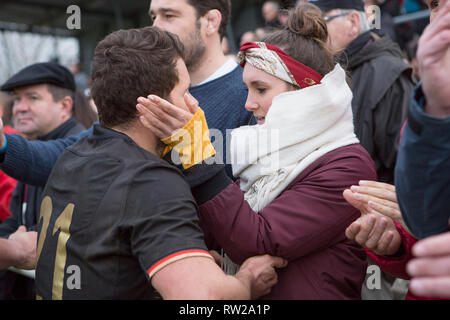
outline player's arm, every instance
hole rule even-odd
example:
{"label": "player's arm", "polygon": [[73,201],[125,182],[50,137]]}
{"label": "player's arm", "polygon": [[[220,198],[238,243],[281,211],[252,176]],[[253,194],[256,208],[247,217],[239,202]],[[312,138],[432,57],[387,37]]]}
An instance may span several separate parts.
{"label": "player's arm", "polygon": [[61,139],[46,141],[28,141],[17,134],[5,135],[3,131],[3,125],[0,121],[0,169],[13,178],[27,184],[45,186],[46,182],[55,163],[58,158],[65,149],[92,131],[92,129],[83,131],[79,135]]}
{"label": "player's arm", "polygon": [[133,180],[127,201],[125,225],[132,226],[131,233],[131,248],[154,287],[166,299],[247,299],[264,294],[276,283],[276,274],[274,268],[284,266],[284,260],[267,256],[253,258],[243,264],[238,274],[234,277],[225,275],[221,269],[216,265],[203,240],[203,233],[198,224],[197,208],[188,185],[179,171],[170,167],[155,167],[150,165],[139,170]]}
{"label": "player's arm", "polygon": [[161,295],[165,299],[186,300],[204,300],[208,299],[217,300],[240,300],[255,299],[270,293],[271,287],[277,283],[277,273],[274,269],[286,266],[286,261],[280,258],[265,255],[251,258],[244,262],[239,271],[235,276],[225,275],[212,259],[204,257],[194,257],[182,259],[174,262],[168,265],[153,275],[152,280],[152,285]]}

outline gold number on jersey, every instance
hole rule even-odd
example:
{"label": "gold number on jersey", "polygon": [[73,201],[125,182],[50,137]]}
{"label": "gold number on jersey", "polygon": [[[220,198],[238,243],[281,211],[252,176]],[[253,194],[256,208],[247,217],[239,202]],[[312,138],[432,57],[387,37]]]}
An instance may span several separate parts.
{"label": "gold number on jersey", "polygon": [[[70,203],[66,207],[55,222],[52,233],[53,236],[59,231],[57,246],[53,278],[52,293],[52,300],[61,300],[62,298],[64,278],[64,269],[66,264],[67,252],[66,244],[70,237],[70,233],[69,231],[72,219],[74,208],[74,204]],[[51,197],[46,196],[41,203],[41,209],[39,222],[43,220],[42,228],[39,236],[39,240],[37,250],[37,261],[39,259],[46,237],[52,211],[53,209]]]}

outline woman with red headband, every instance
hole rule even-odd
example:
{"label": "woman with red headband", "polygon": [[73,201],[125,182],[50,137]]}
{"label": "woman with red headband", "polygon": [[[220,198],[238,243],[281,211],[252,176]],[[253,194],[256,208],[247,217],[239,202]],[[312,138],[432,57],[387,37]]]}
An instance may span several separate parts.
{"label": "woman with red headband", "polygon": [[[225,253],[224,269],[230,272],[246,258],[256,255],[267,254],[287,258],[289,265],[278,272],[278,282],[264,299],[360,299],[362,285],[366,275],[366,255],[360,246],[345,237],[345,228],[360,216],[359,212],[345,201],[342,194],[347,187],[366,179],[377,180],[375,167],[369,155],[359,144],[354,132],[351,104],[352,94],[346,80],[346,73],[336,62],[333,54],[327,47],[327,29],[320,12],[314,5],[306,4],[298,7],[290,13],[287,27],[268,36],[261,42],[244,44],[239,54],[240,64],[244,67],[243,80],[249,91],[245,108],[253,112],[258,124],[233,130],[230,149],[233,173],[238,179],[234,184],[224,172],[218,165],[203,164],[192,166],[183,162],[187,178],[199,207],[200,224],[205,233],[205,239],[210,249],[222,248]],[[204,123],[201,111],[190,97],[186,98],[187,107],[176,107],[161,98],[152,96],[151,99],[140,99],[138,108],[143,114],[142,123],[165,139],[184,125],[185,132],[193,132],[193,122]],[[178,141],[176,135],[163,140],[186,160],[199,159],[198,155],[186,155],[186,142],[183,147],[169,141]],[[212,153],[207,142],[200,150],[208,157]],[[166,129],[173,123],[182,124],[175,128]],[[199,170],[205,175],[198,175]]]}

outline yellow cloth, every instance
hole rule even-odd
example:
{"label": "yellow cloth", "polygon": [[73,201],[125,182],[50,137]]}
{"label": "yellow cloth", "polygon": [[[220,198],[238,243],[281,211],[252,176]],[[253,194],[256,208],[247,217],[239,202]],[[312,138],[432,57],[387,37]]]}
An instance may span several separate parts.
{"label": "yellow cloth", "polygon": [[184,169],[188,169],[193,166],[212,156],[214,156],[216,152],[210,140],[209,129],[202,109],[198,107],[198,110],[188,123],[181,129],[177,130],[172,136],[162,139],[162,142],[166,144],[167,146],[163,153],[163,156],[167,155],[172,149],[178,152]]}

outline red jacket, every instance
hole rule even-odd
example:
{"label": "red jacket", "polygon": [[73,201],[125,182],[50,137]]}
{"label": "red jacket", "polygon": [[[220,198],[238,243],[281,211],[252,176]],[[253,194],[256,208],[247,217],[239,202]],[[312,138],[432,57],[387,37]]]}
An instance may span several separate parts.
{"label": "red jacket", "polygon": [[[11,199],[14,188],[15,189],[17,182],[16,180],[10,177],[0,170],[0,222],[2,222],[12,214],[9,210],[9,206]],[[4,132],[9,134],[14,133],[19,133],[12,128],[8,126],[4,128]]]}
{"label": "red jacket", "polygon": [[352,145],[330,152],[317,160],[302,172],[281,194],[259,213],[254,212],[246,201],[238,183],[231,184],[210,200],[199,207],[200,224],[205,233],[205,239],[210,249],[214,249],[215,243],[222,247],[234,262],[241,264],[245,259],[255,255],[268,254],[285,258],[289,261],[288,267],[278,270],[278,282],[264,299],[361,299],[361,289],[366,273],[367,264],[365,251],[355,242],[347,240],[344,229],[360,216],[359,211],[346,202],[342,194],[345,189],[363,179],[377,180],[374,164],[367,152],[359,145]]}

